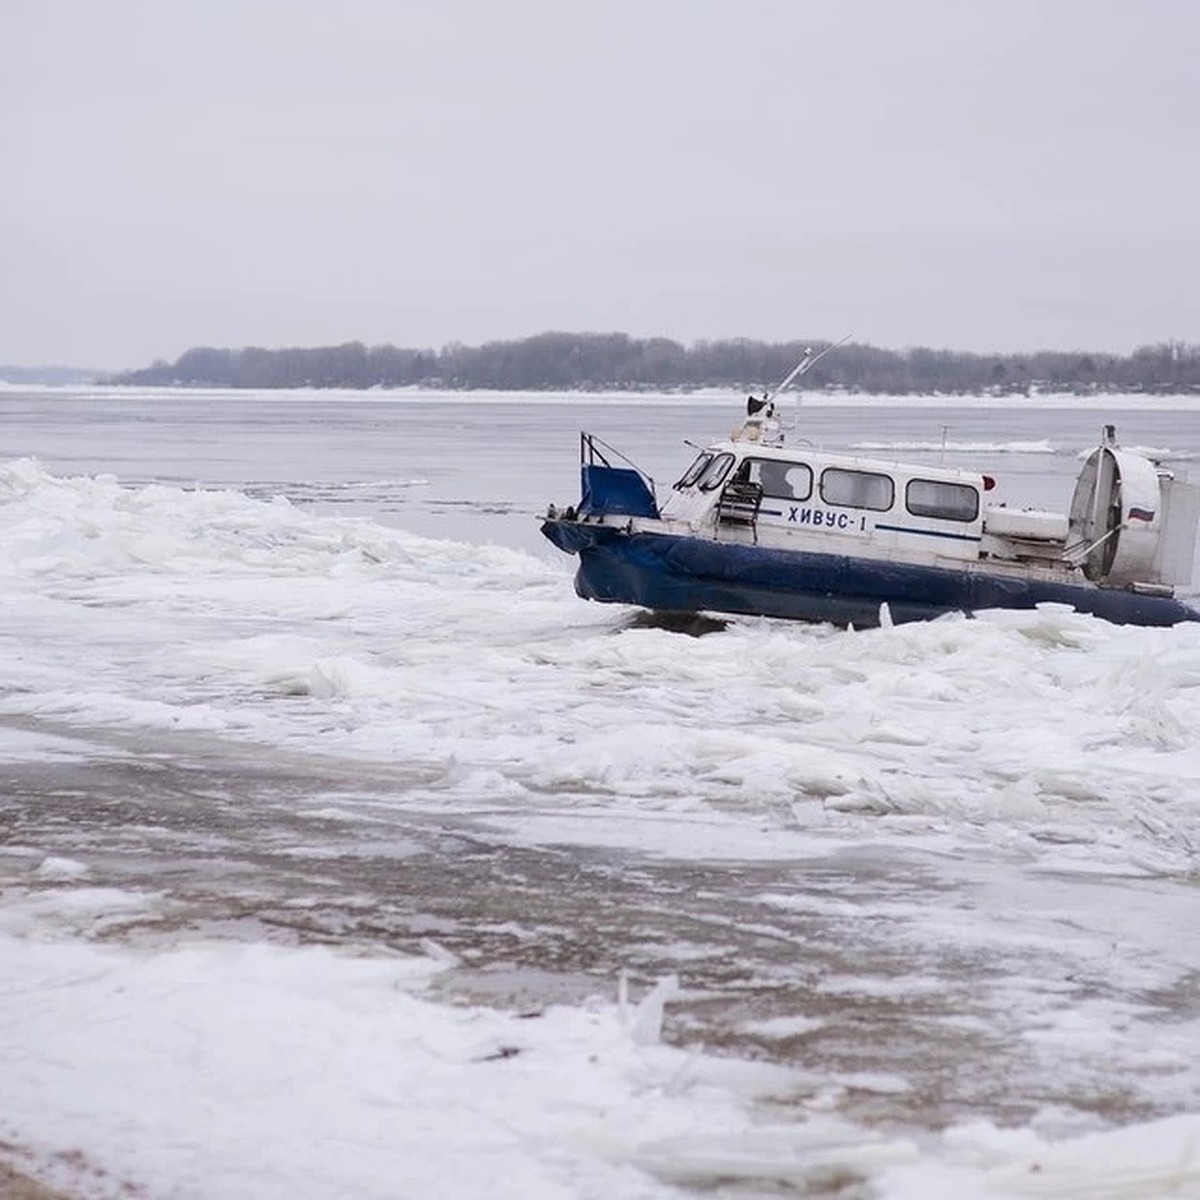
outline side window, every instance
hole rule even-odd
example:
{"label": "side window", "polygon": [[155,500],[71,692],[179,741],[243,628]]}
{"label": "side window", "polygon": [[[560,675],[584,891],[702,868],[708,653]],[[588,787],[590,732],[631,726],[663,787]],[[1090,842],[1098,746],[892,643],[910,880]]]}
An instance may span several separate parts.
{"label": "side window", "polygon": [[697,480],[699,488],[704,491],[709,491],[721,485],[728,473],[734,461],[734,455],[727,453],[723,453],[713,457],[705,466]]}
{"label": "side window", "polygon": [[822,501],[831,505],[879,511],[886,511],[892,507],[894,496],[894,484],[892,478],[880,473],[834,468],[828,468],[821,475],[820,489]]}
{"label": "side window", "polygon": [[787,500],[803,501],[810,498],[812,490],[812,472],[808,465],[763,459],[752,459],[747,461],[751,480],[761,485],[764,495]]}
{"label": "side window", "polygon": [[711,462],[713,455],[708,452],[701,452],[680,478],[674,485],[675,489],[685,488],[694,484],[705,468]]}
{"label": "side window", "polygon": [[975,521],[979,511],[979,493],[975,487],[963,484],[916,479],[909,481],[906,490],[906,507],[912,515],[964,522]]}

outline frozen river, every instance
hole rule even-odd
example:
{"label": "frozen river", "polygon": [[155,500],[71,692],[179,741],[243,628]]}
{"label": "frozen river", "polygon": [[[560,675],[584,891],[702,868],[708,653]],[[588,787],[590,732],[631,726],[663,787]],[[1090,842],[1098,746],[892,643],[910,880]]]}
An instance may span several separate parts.
{"label": "frozen river", "polygon": [[[0,392],[6,439],[0,481],[0,1146],[82,1197],[126,1184],[150,1197],[393,1196],[666,1196],[695,1187],[727,1194],[1200,1196],[1200,626],[1127,630],[1055,610],[862,632],[737,619],[695,637],[626,610],[576,600],[569,561],[538,536],[536,514],[576,497],[578,429],[595,431],[668,485],[696,442],[723,434],[737,418],[737,399],[14,391]],[[988,470],[1010,502],[1065,506],[1082,451],[1113,421],[1125,445],[1153,448],[1178,473],[1200,477],[1199,413],[1181,399],[1034,400],[806,404],[798,434],[816,442]]]}

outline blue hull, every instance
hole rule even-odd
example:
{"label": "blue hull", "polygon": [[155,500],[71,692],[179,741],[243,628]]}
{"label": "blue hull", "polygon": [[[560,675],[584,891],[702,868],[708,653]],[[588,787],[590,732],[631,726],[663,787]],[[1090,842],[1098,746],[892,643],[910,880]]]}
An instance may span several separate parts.
{"label": "blue hull", "polygon": [[635,605],[663,612],[715,611],[869,627],[880,623],[880,604],[887,603],[893,622],[929,620],[950,612],[973,612],[991,608],[1028,609],[1045,602],[1061,603],[1120,625],[1167,626],[1200,619],[1200,613],[1171,597],[1138,594],[1127,590],[998,575],[979,570],[957,570],[802,551],[783,550],[667,534],[633,533],[614,527],[551,518],[542,525],[542,533],[563,551],[580,555],[575,581],[576,593],[585,599]]}

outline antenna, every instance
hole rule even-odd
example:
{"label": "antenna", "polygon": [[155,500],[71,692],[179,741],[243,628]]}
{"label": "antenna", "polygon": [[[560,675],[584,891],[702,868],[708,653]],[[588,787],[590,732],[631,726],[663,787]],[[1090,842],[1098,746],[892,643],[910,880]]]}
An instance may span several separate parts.
{"label": "antenna", "polygon": [[804,374],[822,358],[831,351],[845,344],[854,335],[848,334],[835,343],[830,344],[815,354],[811,347],[806,349],[800,361],[778,386],[769,392],[766,398],[768,402],[772,400],[798,377]]}
{"label": "antenna", "polygon": [[[815,353],[811,347],[806,348],[802,358],[784,380],[765,396],[765,404],[769,405],[775,398],[782,391],[797,378],[803,375],[822,358],[831,351],[845,344],[854,335],[848,334],[835,343],[830,344],[820,351]],[[795,428],[799,427],[799,410],[800,398],[797,392],[797,414]]]}

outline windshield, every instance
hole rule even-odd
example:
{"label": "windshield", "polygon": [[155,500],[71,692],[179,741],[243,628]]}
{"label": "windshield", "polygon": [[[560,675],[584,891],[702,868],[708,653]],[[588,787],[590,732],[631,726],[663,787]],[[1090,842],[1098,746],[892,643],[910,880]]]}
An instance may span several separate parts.
{"label": "windshield", "polygon": [[673,486],[677,489],[688,487],[694,484],[713,457],[711,452],[705,451],[700,453],[680,478]]}
{"label": "windshield", "polygon": [[723,482],[733,463],[734,455],[727,453],[722,453],[713,457],[704,468],[698,480],[698,487],[705,492],[714,489]]}

